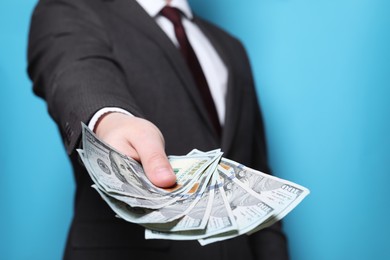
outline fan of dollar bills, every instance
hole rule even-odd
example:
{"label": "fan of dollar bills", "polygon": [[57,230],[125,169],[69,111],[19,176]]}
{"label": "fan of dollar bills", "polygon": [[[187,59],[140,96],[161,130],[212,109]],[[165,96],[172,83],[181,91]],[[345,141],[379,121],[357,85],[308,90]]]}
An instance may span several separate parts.
{"label": "fan of dollar bills", "polygon": [[82,142],[83,149],[77,150],[94,183],[93,187],[120,219],[145,226],[145,239],[198,240],[201,245],[207,244],[235,237],[244,234],[250,234],[271,225],[285,216],[301,202],[310,192],[307,188],[289,181],[260,172],[223,157],[223,153],[219,149],[205,152],[194,149],[189,154],[181,156],[168,156],[177,178],[177,182],[175,186],[169,189],[164,189],[154,186],[147,178],[140,163],[120,153],[100,140],[90,131],[88,127],[83,124]]}

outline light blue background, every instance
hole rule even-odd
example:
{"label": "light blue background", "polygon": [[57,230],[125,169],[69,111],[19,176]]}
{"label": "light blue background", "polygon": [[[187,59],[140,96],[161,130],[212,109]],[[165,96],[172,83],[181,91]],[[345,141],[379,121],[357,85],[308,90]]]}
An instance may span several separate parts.
{"label": "light blue background", "polygon": [[[390,229],[389,218],[390,208],[388,188],[390,179],[389,153],[390,71],[390,2],[386,0],[226,0],[198,1],[192,0],[193,7],[198,13],[220,25],[241,39],[247,48],[251,60],[265,119],[271,162],[275,174],[308,187],[312,193],[284,219],[292,260],[390,259],[389,240]],[[48,116],[44,102],[33,95],[26,73],[26,46],[29,19],[35,0],[14,0],[0,2],[0,82],[1,86],[0,119],[1,169],[0,176],[0,259],[21,259],[60,260],[71,216],[74,186],[71,170],[55,125]]]}

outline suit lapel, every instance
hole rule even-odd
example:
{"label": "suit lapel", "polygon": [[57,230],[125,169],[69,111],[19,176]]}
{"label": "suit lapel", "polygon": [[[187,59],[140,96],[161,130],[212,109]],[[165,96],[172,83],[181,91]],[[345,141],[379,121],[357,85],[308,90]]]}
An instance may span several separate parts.
{"label": "suit lapel", "polygon": [[113,0],[106,3],[109,5],[112,10],[129,23],[129,25],[137,29],[137,30],[159,46],[180,78],[184,87],[186,88],[192,101],[211,132],[216,136],[217,135],[208,116],[207,111],[203,104],[203,102],[191,73],[184,59],[181,54],[173,43],[165,33],[161,29],[158,25],[140,5],[136,1],[130,0]]}
{"label": "suit lapel", "polygon": [[229,151],[232,147],[232,142],[238,126],[238,120],[241,113],[241,104],[242,100],[241,97],[241,93],[238,87],[239,83],[235,82],[238,80],[234,72],[237,71],[234,67],[236,64],[232,61],[231,57],[227,55],[228,51],[226,46],[219,40],[207,29],[207,25],[196,17],[194,20],[208,38],[222,59],[227,68],[228,72],[228,81],[226,101],[225,122],[224,124],[222,137],[221,146],[224,152]]}

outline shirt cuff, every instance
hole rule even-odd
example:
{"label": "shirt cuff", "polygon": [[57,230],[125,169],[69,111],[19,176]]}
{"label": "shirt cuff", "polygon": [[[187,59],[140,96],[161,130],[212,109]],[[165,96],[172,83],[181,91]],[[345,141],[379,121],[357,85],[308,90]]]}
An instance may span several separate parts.
{"label": "shirt cuff", "polygon": [[117,112],[133,116],[132,114],[125,110],[117,107],[106,107],[99,110],[95,113],[91,119],[88,124],[88,126],[93,132],[95,127],[95,126],[100,117],[107,113],[112,112]]}

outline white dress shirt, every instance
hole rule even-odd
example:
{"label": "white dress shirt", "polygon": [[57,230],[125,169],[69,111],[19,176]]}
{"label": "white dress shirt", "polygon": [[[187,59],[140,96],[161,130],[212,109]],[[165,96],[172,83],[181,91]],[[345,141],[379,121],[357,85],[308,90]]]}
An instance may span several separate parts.
{"label": "white dress shirt", "polygon": [[[182,19],[182,22],[187,34],[187,36],[197,56],[204,73],[210,89],[216,108],[221,125],[223,126],[225,115],[225,100],[227,88],[228,74],[227,68],[210,42],[195,23],[192,22],[193,15],[187,0],[173,0],[169,1],[163,0],[136,0],[145,10],[149,15],[155,19],[157,23],[178,48],[179,44],[176,38],[173,25],[167,18],[159,14],[162,8],[169,2],[170,6],[178,8],[184,15]],[[100,110],[95,114],[89,123],[89,127],[93,129],[99,117],[108,112],[122,112],[130,115],[129,112],[119,108],[108,107]]]}

